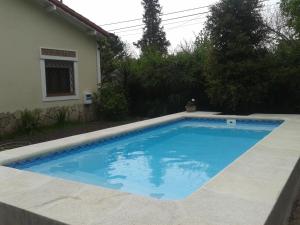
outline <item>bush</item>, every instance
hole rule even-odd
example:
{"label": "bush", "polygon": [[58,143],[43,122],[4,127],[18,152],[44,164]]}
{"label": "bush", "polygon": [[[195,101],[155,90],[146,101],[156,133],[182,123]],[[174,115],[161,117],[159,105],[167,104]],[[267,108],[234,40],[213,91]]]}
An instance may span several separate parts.
{"label": "bush", "polygon": [[20,117],[18,125],[18,130],[23,133],[30,134],[34,131],[39,129],[41,120],[41,112],[40,110],[36,110],[30,111],[26,109],[27,110],[22,111]]}
{"label": "bush", "polygon": [[55,124],[61,126],[65,124],[68,120],[69,119],[70,111],[68,107],[60,107],[55,110],[54,115]]}
{"label": "bush", "polygon": [[280,113],[300,113],[300,57],[299,53],[300,45],[300,41],[282,41],[277,47],[275,53],[271,55],[270,72],[271,75],[269,81],[270,86],[268,90],[268,94],[266,100],[265,100],[267,112]]}
{"label": "bush", "polygon": [[200,53],[196,49],[191,51],[182,49],[182,51],[172,55],[164,56],[154,53],[143,55],[138,59],[130,63],[131,69],[126,70],[131,72],[127,76],[128,78],[127,87],[130,104],[130,112],[135,115],[153,117],[183,111],[187,101],[192,98],[200,99],[201,104],[207,104],[207,100],[206,94],[204,91],[204,78],[202,75],[202,62]]}
{"label": "bush", "polygon": [[95,95],[95,101],[96,105],[97,113],[99,117],[103,117],[110,120],[119,120],[123,119],[127,116],[128,112],[128,107],[127,100],[122,87],[119,85],[112,82],[108,83],[106,83],[101,86],[98,90],[98,91]]}

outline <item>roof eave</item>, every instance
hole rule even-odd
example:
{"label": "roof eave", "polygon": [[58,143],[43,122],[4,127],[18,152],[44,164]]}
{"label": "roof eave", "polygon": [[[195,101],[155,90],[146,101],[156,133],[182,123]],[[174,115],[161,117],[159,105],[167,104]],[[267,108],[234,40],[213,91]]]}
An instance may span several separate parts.
{"label": "roof eave", "polygon": [[109,37],[110,33],[106,31],[102,28],[75,11],[70,8],[64,4],[57,0],[39,0],[37,1],[43,5],[43,6],[47,7],[47,11],[52,12],[56,12],[61,16],[65,17],[66,19],[74,24],[83,28],[88,33],[86,34],[94,36],[97,38],[105,37]]}

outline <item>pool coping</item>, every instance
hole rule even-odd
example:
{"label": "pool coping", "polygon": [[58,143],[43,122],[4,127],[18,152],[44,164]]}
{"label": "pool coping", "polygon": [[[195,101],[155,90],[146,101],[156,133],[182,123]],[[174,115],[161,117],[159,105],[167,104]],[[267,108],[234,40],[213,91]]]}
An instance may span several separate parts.
{"label": "pool coping", "polygon": [[174,201],[158,200],[118,191],[66,180],[0,166],[0,225],[17,224],[42,224],[103,225],[114,224],[131,225],[135,224],[156,225],[190,224],[205,225],[247,225],[282,224],[286,222],[291,205],[291,200],[299,183],[300,168],[299,164],[300,150],[300,115],[284,115],[256,114],[248,116],[230,116],[204,112],[195,113],[180,113],[102,130],[43,143],[0,152],[0,165],[6,164],[42,154],[48,154],[58,150],[97,141],[101,138],[108,138],[126,132],[180,119],[184,117],[205,118],[223,118],[269,120],[285,120],[282,124],[254,146],[228,166],[220,173],[186,199]]}

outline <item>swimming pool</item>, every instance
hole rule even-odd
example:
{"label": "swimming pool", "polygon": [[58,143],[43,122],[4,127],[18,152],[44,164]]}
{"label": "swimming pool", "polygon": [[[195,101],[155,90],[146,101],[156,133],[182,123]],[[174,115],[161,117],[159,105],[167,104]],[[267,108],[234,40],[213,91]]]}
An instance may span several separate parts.
{"label": "swimming pool", "polygon": [[145,196],[168,200],[178,200],[186,197],[195,191],[278,126],[280,121],[229,120],[223,119],[196,119],[187,118],[144,129],[94,143],[70,149],[46,156],[9,165],[15,168],[95,185]]}

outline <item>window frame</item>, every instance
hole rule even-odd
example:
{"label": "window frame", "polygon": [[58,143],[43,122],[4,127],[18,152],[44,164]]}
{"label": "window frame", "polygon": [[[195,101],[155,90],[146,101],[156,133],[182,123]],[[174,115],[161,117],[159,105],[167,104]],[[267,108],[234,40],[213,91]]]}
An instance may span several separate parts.
{"label": "window frame", "polygon": [[[45,102],[57,101],[78,100],[80,99],[79,90],[78,68],[78,56],[77,51],[72,50],[68,50],[53,48],[46,48],[47,49],[59,50],[66,51],[72,51],[76,52],[76,57],[68,57],[58,56],[42,55],[42,49],[46,49],[42,46],[40,49],[40,66],[41,72],[42,92],[42,100]],[[47,60],[70,61],[73,62],[74,70],[74,95],[58,96],[47,96],[46,79],[46,72],[45,61]]]}

